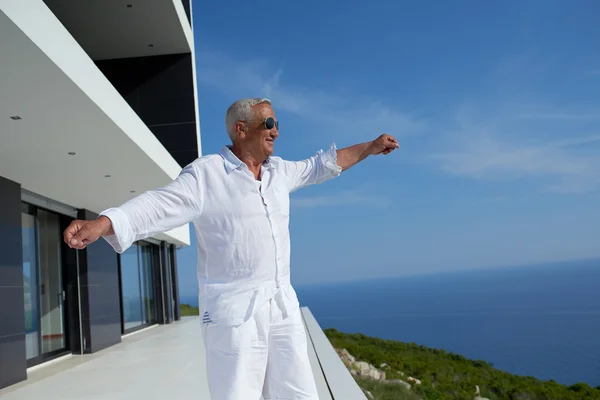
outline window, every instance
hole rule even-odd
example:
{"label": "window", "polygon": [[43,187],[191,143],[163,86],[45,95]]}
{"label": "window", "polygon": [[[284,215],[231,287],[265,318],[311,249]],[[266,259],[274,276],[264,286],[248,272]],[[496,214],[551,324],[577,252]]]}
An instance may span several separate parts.
{"label": "window", "polygon": [[140,280],[138,253],[138,247],[135,243],[121,255],[121,281],[122,299],[123,321],[123,330],[128,331],[143,324],[141,303]]}
{"label": "window", "polygon": [[156,322],[156,309],[154,279],[154,273],[155,269],[153,255],[156,250],[156,246],[145,242],[140,242],[133,245],[120,255],[121,303],[122,301],[122,331],[125,333]]}
{"label": "window", "polygon": [[23,202],[21,215],[22,219],[22,266],[24,290],[25,341],[27,362],[28,366],[33,366],[68,352],[68,337],[66,305],[67,286],[65,275],[66,267],[63,259],[61,215],[27,204]]}
{"label": "window", "polygon": [[24,300],[25,323],[26,339],[26,352],[28,361],[40,355],[40,349],[39,344],[41,340],[39,318],[39,310],[38,277],[37,248],[35,221],[35,217],[27,213],[22,213],[22,235],[23,257]]}
{"label": "window", "polygon": [[151,324],[157,322],[156,309],[156,305],[154,293],[153,264],[154,266],[153,260],[157,257],[154,257],[156,246],[146,243],[142,243],[140,247],[141,253],[142,287],[143,291],[142,295],[143,301],[142,305],[144,318],[144,322],[147,324]]}

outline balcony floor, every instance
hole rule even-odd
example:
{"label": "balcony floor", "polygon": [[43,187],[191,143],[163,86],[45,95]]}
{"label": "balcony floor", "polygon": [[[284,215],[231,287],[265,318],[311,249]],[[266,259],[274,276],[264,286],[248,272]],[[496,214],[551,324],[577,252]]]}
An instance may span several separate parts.
{"label": "balcony floor", "polygon": [[1,400],[27,400],[31,399],[62,400],[76,399],[80,400],[103,399],[119,400],[150,399],[210,399],[208,391],[205,369],[204,347],[201,335],[199,318],[186,318],[181,321],[168,325],[155,326],[130,336],[124,337],[121,343],[94,354],[81,356],[71,356],[30,371],[27,380],[0,391]]}
{"label": "balcony floor", "polygon": [[[30,370],[28,379],[0,391],[1,400],[71,400],[97,400],[101,399],[114,400],[185,399],[210,400],[205,369],[205,357],[199,319],[191,316],[173,324],[155,326],[140,332],[124,337],[121,343],[94,354],[69,356]],[[322,400],[332,399],[314,349],[310,345],[310,356]]]}

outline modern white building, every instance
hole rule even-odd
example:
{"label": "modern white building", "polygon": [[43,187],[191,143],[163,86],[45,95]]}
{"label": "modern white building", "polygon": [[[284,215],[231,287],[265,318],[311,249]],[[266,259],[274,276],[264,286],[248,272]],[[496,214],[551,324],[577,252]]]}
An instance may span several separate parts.
{"label": "modern white building", "polygon": [[137,244],[120,256],[109,245],[101,240],[82,251],[71,250],[62,240],[62,232],[74,218],[91,219],[108,207],[119,205],[137,194],[169,183],[185,165],[201,155],[199,118],[196,97],[193,38],[190,0],[0,0],[0,305],[0,389],[27,379],[27,368],[66,354],[94,353],[120,342],[123,334],[153,324],[167,324],[179,319],[176,248],[191,244],[187,225]]}

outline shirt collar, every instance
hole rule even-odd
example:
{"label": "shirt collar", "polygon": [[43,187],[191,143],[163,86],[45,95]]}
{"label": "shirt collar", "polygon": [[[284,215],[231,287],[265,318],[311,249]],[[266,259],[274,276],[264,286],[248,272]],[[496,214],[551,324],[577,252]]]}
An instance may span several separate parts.
{"label": "shirt collar", "polygon": [[[228,175],[234,170],[244,165],[244,164],[231,150],[231,145],[227,145],[222,148],[221,153],[222,159],[223,157],[225,168]],[[269,169],[273,169],[273,164],[268,157],[263,164],[263,166]]]}

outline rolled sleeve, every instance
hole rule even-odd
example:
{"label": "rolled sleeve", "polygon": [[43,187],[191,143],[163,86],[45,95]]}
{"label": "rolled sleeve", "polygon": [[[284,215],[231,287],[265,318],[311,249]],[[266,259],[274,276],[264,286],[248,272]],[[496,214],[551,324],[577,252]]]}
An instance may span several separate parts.
{"label": "rolled sleeve", "polygon": [[117,253],[122,253],[131,246],[134,240],[134,235],[127,214],[118,208],[110,208],[98,214],[101,216],[105,216],[110,219],[114,234],[105,236],[103,237],[112,247]]}
{"label": "rolled sleeve", "polygon": [[194,165],[190,164],[180,172],[179,176],[172,182],[161,188],[151,190],[131,199],[117,208],[109,208],[100,214],[110,219],[114,234],[103,238],[119,253],[122,253],[136,241],[164,232],[193,221],[201,212],[203,196],[199,188],[200,184],[198,173]]}
{"label": "rolled sleeve", "polygon": [[320,154],[320,160],[325,168],[329,173],[332,177],[336,177],[340,175],[343,169],[337,164],[337,148],[335,143],[332,143],[329,147],[327,151],[323,152],[321,149]]}
{"label": "rolled sleeve", "polygon": [[290,193],[303,187],[315,184],[319,184],[341,175],[342,169],[337,163],[337,147],[333,142],[326,151],[320,150],[314,156],[304,160],[298,161],[283,161],[284,170],[290,184]]}

